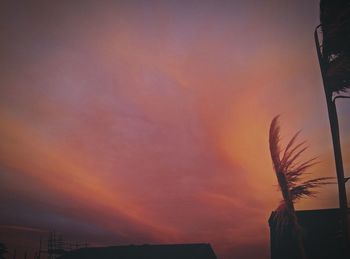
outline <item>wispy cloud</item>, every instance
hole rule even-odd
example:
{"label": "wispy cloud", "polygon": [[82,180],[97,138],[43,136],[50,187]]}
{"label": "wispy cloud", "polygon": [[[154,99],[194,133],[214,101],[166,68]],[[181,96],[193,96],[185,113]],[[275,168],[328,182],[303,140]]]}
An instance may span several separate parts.
{"label": "wispy cloud", "polygon": [[43,233],[47,233],[50,231],[42,229],[38,228],[29,227],[25,226],[13,225],[0,225],[0,229],[16,230],[17,231],[32,232]]}

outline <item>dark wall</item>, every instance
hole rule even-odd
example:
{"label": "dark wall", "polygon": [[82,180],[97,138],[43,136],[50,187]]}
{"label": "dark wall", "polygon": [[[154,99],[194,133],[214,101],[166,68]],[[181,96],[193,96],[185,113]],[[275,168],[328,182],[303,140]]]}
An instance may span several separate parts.
{"label": "dark wall", "polygon": [[[339,209],[326,209],[323,210],[297,211],[297,216],[301,229],[304,248],[308,259],[345,259],[345,247],[343,236],[341,232],[341,217]],[[273,211],[269,219],[270,231],[271,259],[299,259],[296,237],[290,225],[287,224],[283,227],[277,227],[277,222]]]}

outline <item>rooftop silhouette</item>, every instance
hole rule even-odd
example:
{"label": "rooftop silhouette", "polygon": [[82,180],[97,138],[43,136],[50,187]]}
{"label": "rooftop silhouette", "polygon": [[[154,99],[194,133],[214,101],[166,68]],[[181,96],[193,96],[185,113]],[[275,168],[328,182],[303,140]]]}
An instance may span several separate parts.
{"label": "rooftop silhouette", "polygon": [[96,259],[100,258],[109,259],[116,259],[120,258],[125,259],[196,259],[215,259],[217,258],[210,244],[200,243],[196,244],[176,244],[154,245],[133,245],[121,246],[99,247],[82,248],[68,252],[57,258],[62,259]]}

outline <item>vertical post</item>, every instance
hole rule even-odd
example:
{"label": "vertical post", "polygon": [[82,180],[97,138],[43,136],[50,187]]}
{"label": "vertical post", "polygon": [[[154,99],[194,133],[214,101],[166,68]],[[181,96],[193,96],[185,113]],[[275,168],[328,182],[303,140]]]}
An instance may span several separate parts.
{"label": "vertical post", "polygon": [[346,190],[344,173],[342,157],[341,148],[339,129],[339,125],[336,106],[332,100],[332,96],[327,96],[327,102],[329,118],[331,129],[333,144],[334,153],[337,176],[338,185],[339,193],[339,203],[341,211],[343,224],[343,228],[345,239],[348,243],[349,234],[348,233],[348,216],[347,195]]}
{"label": "vertical post", "polygon": [[40,259],[41,258],[42,246],[42,236],[40,236],[40,238],[39,249],[37,258]]}
{"label": "vertical post", "polygon": [[332,99],[333,97],[333,93],[326,77],[326,71],[327,63],[322,55],[319,41],[317,32],[318,26],[315,31],[314,34],[315,41],[323,82],[326,99],[332,138],[336,169],[338,186],[339,196],[339,204],[341,213],[342,223],[342,230],[344,237],[345,245],[347,248],[349,243],[348,214],[347,197],[346,190],[341,148],[338,117],[335,103]]}

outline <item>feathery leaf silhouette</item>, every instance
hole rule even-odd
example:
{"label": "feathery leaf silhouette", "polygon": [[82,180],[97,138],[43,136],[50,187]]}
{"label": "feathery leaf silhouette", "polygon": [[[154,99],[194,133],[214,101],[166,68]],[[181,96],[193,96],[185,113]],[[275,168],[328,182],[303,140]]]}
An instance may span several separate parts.
{"label": "feathery leaf silhouette", "polygon": [[322,177],[309,180],[303,180],[302,177],[306,170],[318,162],[315,157],[303,162],[298,162],[298,160],[307,148],[305,141],[298,144],[295,142],[300,133],[300,131],[295,134],[283,150],[280,144],[280,136],[279,115],[273,118],[270,126],[269,137],[269,144],[271,157],[273,164],[273,166],[283,198],[276,210],[275,218],[277,225],[277,229],[281,230],[285,225],[290,224],[292,227],[298,240],[298,244],[301,258],[306,258],[303,247],[300,229],[295,212],[294,204],[296,200],[306,197],[314,196],[316,194],[315,189],[325,184],[329,184],[332,177]]}
{"label": "feathery leaf silhouette", "polygon": [[[296,162],[308,148],[305,144],[306,142],[304,141],[298,144],[296,142],[298,135],[299,137],[300,132],[296,133],[288,143],[283,151],[280,144],[280,127],[278,122],[279,116],[276,116],[271,123],[269,137],[270,151],[273,165],[280,189],[281,189],[284,200],[281,202],[286,203],[293,203],[296,198],[311,196],[315,193],[313,189],[329,183],[333,177],[322,177],[304,181],[302,179],[304,172],[313,165],[317,164],[316,157],[303,162]],[[297,197],[293,195],[297,193]]]}

